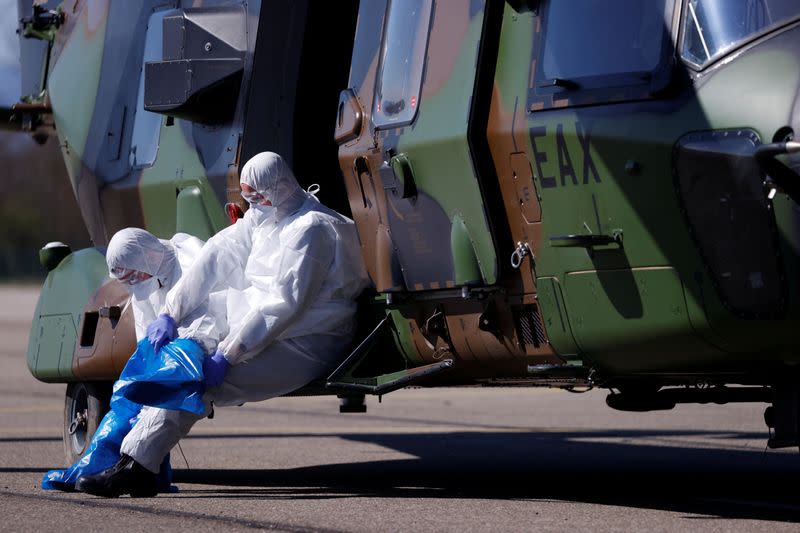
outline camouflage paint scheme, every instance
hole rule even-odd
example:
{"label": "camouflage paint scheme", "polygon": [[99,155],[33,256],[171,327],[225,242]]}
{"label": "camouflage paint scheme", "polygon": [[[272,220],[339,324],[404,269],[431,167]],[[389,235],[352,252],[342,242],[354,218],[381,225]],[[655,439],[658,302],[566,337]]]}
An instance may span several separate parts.
{"label": "camouflage paint scheme", "polygon": [[[756,234],[720,232],[713,239],[736,250],[730,257],[744,263],[748,257],[780,254],[776,276],[763,282],[777,287],[774,293],[786,299],[784,312],[770,318],[757,310],[745,319],[725,305],[696,243],[684,212],[692,207],[682,204],[673,150],[689,132],[752,130],[764,144],[785,127],[797,128],[800,79],[800,58],[794,53],[800,34],[796,23],[752,42],[697,72],[680,63],[675,69],[676,86],[666,97],[626,94],[618,104],[610,94],[596,106],[551,95],[551,100],[535,96],[536,72],[530,72],[537,57],[542,11],[518,13],[506,5],[495,91],[497,114],[516,113],[516,130],[497,133],[497,144],[503,144],[502,133],[513,135],[513,149],[526,152],[541,205],[542,232],[534,232],[535,273],[546,324],[555,350],[565,357],[572,352],[607,376],[649,372],[676,374],[727,372],[739,374],[732,381],[747,382],[797,362],[800,343],[792,330],[798,319],[797,284],[797,207],[787,196],[777,195],[773,207],[781,244],[773,248],[763,246],[774,238],[766,231]],[[589,233],[600,235],[623,234],[623,246],[573,247],[556,246],[551,236]],[[516,53],[525,42],[535,44],[529,58]],[[497,146],[494,155],[497,162],[509,151],[508,147]],[[678,37],[677,16],[669,34]],[[751,181],[757,184],[761,177],[755,168]]]}
{"label": "camouflage paint scheme", "polygon": [[[166,117],[160,117],[160,126],[152,132],[159,140],[158,156],[151,166],[133,166],[128,150],[137,113],[148,113],[136,108],[145,34],[141,31],[154,11],[178,7],[178,2],[158,2],[117,3],[98,0],[86,2],[65,2],[62,6],[67,15],[65,25],[57,35],[51,59],[53,65],[47,87],[58,133],[70,177],[92,240],[98,246],[104,246],[117,230],[132,225],[144,227],[161,238],[169,238],[179,229],[178,204],[173,200],[175,192],[194,185],[201,191],[196,201],[209,215],[208,227],[194,232],[206,238],[227,224],[217,206],[225,200],[226,174],[230,165],[235,163],[237,137],[227,128],[213,129],[176,119],[173,125],[167,125]],[[99,144],[97,137],[100,132],[105,134],[104,142]]]}
{"label": "camouflage paint scheme", "polygon": [[[563,361],[590,366],[608,378],[658,372],[665,381],[689,382],[700,373],[739,383],[763,382],[764,376],[797,362],[798,342],[792,331],[797,319],[797,205],[780,194],[773,204],[780,244],[774,248],[762,244],[774,238],[769,233],[721,234],[738,252],[728,258],[741,263],[748,256],[780,255],[780,264],[763,270],[776,276],[764,281],[781,300],[732,311],[709,272],[682,203],[673,151],[691,131],[755,132],[757,144],[771,142],[775,133],[796,125],[800,63],[793,51],[799,30],[787,26],[730,53],[699,72],[679,63],[671,74],[673,87],[654,98],[649,90],[619,90],[582,100],[574,96],[537,95],[536,64],[541,48],[542,12],[523,3],[504,3],[486,135],[508,225],[484,223],[493,216],[488,174],[476,175],[483,153],[468,148],[463,121],[470,118],[467,101],[482,98],[476,80],[478,42],[492,39],[492,18],[482,1],[434,8],[423,88],[415,121],[399,129],[377,129],[370,119],[386,7],[377,1],[361,8],[350,82],[352,93],[342,95],[339,126],[340,160],[368,267],[379,289],[393,295],[389,308],[399,326],[398,342],[409,360],[434,360],[446,353],[473,377],[491,377],[500,367],[507,377],[522,377],[531,364]],[[518,304],[541,306],[548,342],[541,350],[524,349],[512,320],[497,319],[493,335],[508,351],[474,341],[481,336],[478,320],[466,321],[490,312],[497,318]],[[441,288],[470,284],[458,271],[469,271],[470,259],[478,265],[483,287],[502,288],[502,297],[478,303],[471,297],[460,302]],[[399,198],[398,178],[385,170],[393,154],[407,155],[419,193],[415,203]],[[587,234],[620,236],[623,245],[561,246],[552,237]],[[518,242],[528,243],[531,252],[518,272],[500,272]],[[473,257],[458,252],[459,234],[472,245]],[[669,31],[674,44],[679,32],[679,10]],[[475,194],[483,194],[484,213],[472,209]],[[493,253],[485,252],[486,232],[492,232]],[[430,333],[431,318],[446,325]],[[753,184],[761,181],[760,170],[751,168]],[[488,365],[470,366],[474,358]],[[352,116],[342,121],[341,108]]]}
{"label": "camouflage paint scheme", "polygon": [[[365,262],[379,295],[371,309],[393,318],[393,343],[408,368],[451,358],[455,369],[427,384],[519,380],[535,384],[538,365],[590,367],[606,380],[657,375],[662,382],[770,383],[770,374],[798,361],[798,342],[792,331],[798,316],[798,207],[780,193],[773,202],[775,236],[723,234],[727,257],[743,262],[773,250],[775,275],[762,285],[783,298],[772,313],[761,309],[754,298],[739,298],[707,263],[705,227],[694,227],[699,215],[691,195],[682,192],[682,164],[706,132],[726,132],[745,143],[768,143],[781,129],[797,126],[800,28],[790,24],[739,47],[700,71],[676,61],[665,91],[618,91],[590,95],[538,90],[536,63],[540,55],[543,11],[524,2],[474,1],[433,3],[422,84],[413,121],[398,127],[375,128],[372,116],[388,0],[350,3],[338,23],[348,20],[355,33],[341,32],[353,55],[343,49],[322,61],[283,42],[312,44],[314,32],[297,30],[325,8],[301,2],[120,2],[96,1],[64,2],[65,23],[56,34],[47,89],[65,160],[90,234],[100,248],[118,228],[141,225],[164,239],[181,230],[206,238],[225,225],[221,205],[238,197],[237,165],[259,150],[272,149],[288,155],[305,184],[320,176],[302,170],[316,160],[326,172],[324,184],[346,196],[360,235]],[[158,155],[150,166],[131,167],[129,154],[137,97],[147,21],[154,9],[219,6],[240,6],[246,37],[245,66],[236,111],[227,123],[212,126],[160,116]],[[110,379],[116,369],[80,373],[77,357],[67,365],[68,349],[50,349],[59,339],[76,344],[88,301],[100,306],[103,281],[95,276],[73,295],[74,309],[64,308],[64,293],[43,293],[31,335],[32,373],[43,380]],[[310,81],[322,66],[350,74],[340,85],[339,107]],[[44,285],[62,287],[75,277],[65,259]],[[290,81],[278,84],[258,68],[267,64]],[[586,235],[619,237],[601,244],[580,244]],[[324,149],[302,136],[318,134],[331,141]],[[669,30],[674,45],[680,32],[678,11]],[[514,250],[531,251],[519,257],[519,269],[509,265]],[[133,327],[122,318],[116,329]],[[347,204],[332,204],[347,213]]]}
{"label": "camouflage paint scheme", "polygon": [[[228,170],[236,161],[241,118],[237,127],[211,128],[177,119],[170,125],[164,116],[159,116],[152,134],[158,137],[158,155],[152,165],[133,165],[133,156],[129,154],[136,114],[148,112],[136,108],[145,36],[144,28],[153,12],[178,8],[180,2],[110,2],[106,0],[64,1],[59,7],[66,15],[53,43],[46,89],[64,159],[90,237],[101,252],[116,230],[130,226],[144,227],[161,238],[169,238],[177,231],[186,231],[204,239],[228,224],[219,205],[225,201]],[[106,361],[93,372],[81,372],[80,367],[86,351],[77,342],[71,368],[64,364],[64,356],[42,349],[48,341],[38,322],[66,300],[82,308],[92,295],[78,289],[84,277],[93,291],[101,285],[118,285],[106,277],[79,273],[65,274],[61,265],[51,273],[45,285],[64,285],[73,288],[70,299],[43,292],[32,330],[29,365],[35,349],[38,354],[34,375],[42,379],[64,381],[76,378],[113,379],[121,369],[109,350],[96,350],[95,359]],[[126,312],[120,325],[112,329],[126,339],[128,355],[132,352],[132,317]],[[75,314],[70,325],[73,338],[79,337],[83,322],[80,312]],[[60,359],[58,375],[44,370]],[[109,321],[101,318],[98,343],[103,342],[102,325]],[[201,7],[215,2],[195,2],[186,7]]]}
{"label": "camouflage paint scheme", "polygon": [[[456,361],[446,380],[525,375],[526,364],[561,362],[542,337],[538,346],[523,344],[516,330],[513,308],[532,303],[536,293],[523,294],[519,271],[507,272],[505,252],[501,258],[490,229],[490,220],[470,143],[470,116],[484,24],[489,17],[484,1],[436,4],[432,11],[427,59],[415,120],[409,125],[376,129],[371,117],[387,2],[369,2],[361,5],[350,78],[351,91],[343,93],[340,104],[349,114],[349,120],[340,119],[336,137],[342,140],[339,156],[352,211],[359,229],[366,264],[378,291],[392,293],[395,302],[388,306],[394,319],[398,343],[407,360],[430,363],[448,357]],[[403,199],[404,178],[391,169],[392,154],[400,154],[410,162],[416,194]],[[361,123],[361,131],[352,131],[356,121]],[[524,309],[536,313],[534,304]],[[495,290],[508,287],[509,294]]]}

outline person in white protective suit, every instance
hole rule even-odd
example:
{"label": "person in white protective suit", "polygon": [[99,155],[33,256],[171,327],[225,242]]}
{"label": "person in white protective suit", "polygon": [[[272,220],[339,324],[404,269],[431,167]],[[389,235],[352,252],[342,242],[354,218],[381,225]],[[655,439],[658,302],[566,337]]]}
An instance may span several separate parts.
{"label": "person in white protective suit", "polygon": [[[179,233],[169,240],[161,240],[143,229],[135,228],[126,228],[117,232],[110,241],[105,255],[110,276],[121,282],[131,295],[129,302],[133,312],[137,342],[145,338],[147,325],[154,321],[166,302],[167,294],[200,253],[204,242],[187,234]],[[206,298],[190,313],[185,316],[177,326],[177,333],[184,338],[194,339],[206,352],[215,352],[220,337],[228,331],[224,321],[224,300],[218,293]],[[155,476],[128,457],[124,455],[110,470],[117,472],[124,472],[140,480],[132,488],[137,494],[155,495],[157,487]],[[141,418],[152,408],[145,406],[140,413]],[[81,477],[75,486],[81,491]],[[218,310],[213,310],[213,301],[217,301]],[[71,486],[63,490],[71,490]]]}
{"label": "person in white protective suit", "polygon": [[[165,304],[168,292],[199,255],[204,244],[202,240],[184,233],[177,233],[171,240],[161,240],[145,230],[138,228],[126,228],[117,232],[110,241],[105,254],[110,276],[120,281],[131,295],[130,304],[133,312],[137,342],[145,337],[147,325],[153,322]],[[209,312],[209,301],[215,301],[217,308],[224,304],[223,294],[215,294],[201,302],[192,313],[186,315],[177,329],[179,337],[195,339],[208,353],[216,350],[220,336],[228,332],[224,321],[224,312]]]}
{"label": "person in white protective suit", "polygon": [[[229,330],[211,357],[205,359],[207,415],[212,401],[215,406],[237,405],[284,395],[332,372],[348,352],[355,332],[356,298],[369,283],[360,252],[360,245],[353,221],[326,207],[299,186],[290,168],[278,154],[266,152],[254,156],[241,170],[242,195],[251,205],[244,217],[208,240],[195,262],[168,293],[162,314],[148,327],[148,337],[157,349],[175,336],[174,327],[198,309],[210,293],[224,289],[226,297],[225,319]],[[120,451],[149,472],[156,473],[163,458],[201,417],[184,411],[149,409],[123,442]],[[126,492],[141,479],[124,473],[95,481],[87,492],[107,497]]]}

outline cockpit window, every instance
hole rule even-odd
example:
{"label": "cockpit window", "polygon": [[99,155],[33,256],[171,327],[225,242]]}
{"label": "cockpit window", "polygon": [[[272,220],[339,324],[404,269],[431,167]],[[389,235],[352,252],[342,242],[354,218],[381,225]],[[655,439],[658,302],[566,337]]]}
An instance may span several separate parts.
{"label": "cockpit window", "polygon": [[683,38],[681,48],[681,56],[687,61],[698,67],[704,66],[755,35],[762,33],[800,16],[800,2],[796,0],[688,0],[683,17]]}
{"label": "cockpit window", "polygon": [[419,96],[426,55],[432,7],[432,0],[390,0],[388,5],[381,54],[381,63],[378,75],[373,110],[373,121],[376,128],[401,125],[409,123],[414,119],[419,103]]}
{"label": "cockpit window", "polygon": [[561,80],[565,83],[583,84],[578,81],[587,78],[652,72],[660,65],[667,45],[667,3],[671,7],[672,3],[665,0],[616,0],[609,2],[594,0],[553,0],[546,3],[545,22],[545,33],[543,41],[542,76],[545,80]]}

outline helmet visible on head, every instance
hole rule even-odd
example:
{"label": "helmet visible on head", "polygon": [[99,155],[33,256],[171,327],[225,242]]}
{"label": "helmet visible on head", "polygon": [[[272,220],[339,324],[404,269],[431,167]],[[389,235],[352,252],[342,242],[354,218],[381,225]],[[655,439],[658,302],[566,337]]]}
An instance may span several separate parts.
{"label": "helmet visible on head", "polygon": [[252,157],[244,166],[241,173],[240,183],[245,184],[254,189],[274,206],[279,214],[285,214],[294,210],[306,199],[306,195],[298,183],[291,169],[281,156],[273,152],[262,152]]}
{"label": "helmet visible on head", "polygon": [[144,278],[136,273],[143,273],[156,278],[163,284],[172,272],[176,264],[176,258],[173,250],[164,244],[157,238],[145,230],[137,228],[125,228],[114,235],[109,243],[106,254],[106,259],[110,276],[132,284]]}

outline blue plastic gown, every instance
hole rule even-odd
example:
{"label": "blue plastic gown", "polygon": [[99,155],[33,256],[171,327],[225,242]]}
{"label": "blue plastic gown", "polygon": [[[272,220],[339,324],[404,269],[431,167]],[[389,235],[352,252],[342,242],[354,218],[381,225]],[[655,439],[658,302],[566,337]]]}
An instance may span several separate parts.
{"label": "blue plastic gown", "polygon": [[[143,339],[127,363],[114,387],[109,411],[101,421],[85,454],[66,470],[51,470],[44,475],[41,486],[45,490],[73,490],[77,479],[84,475],[93,475],[113,466],[119,460],[121,442],[138,420],[141,409],[144,405],[191,412],[201,416],[205,411],[203,396],[205,389],[202,364],[205,353],[199,345],[190,339],[176,339],[156,354],[147,339]],[[159,491],[169,492],[172,474],[168,455],[161,466],[159,474]]]}

